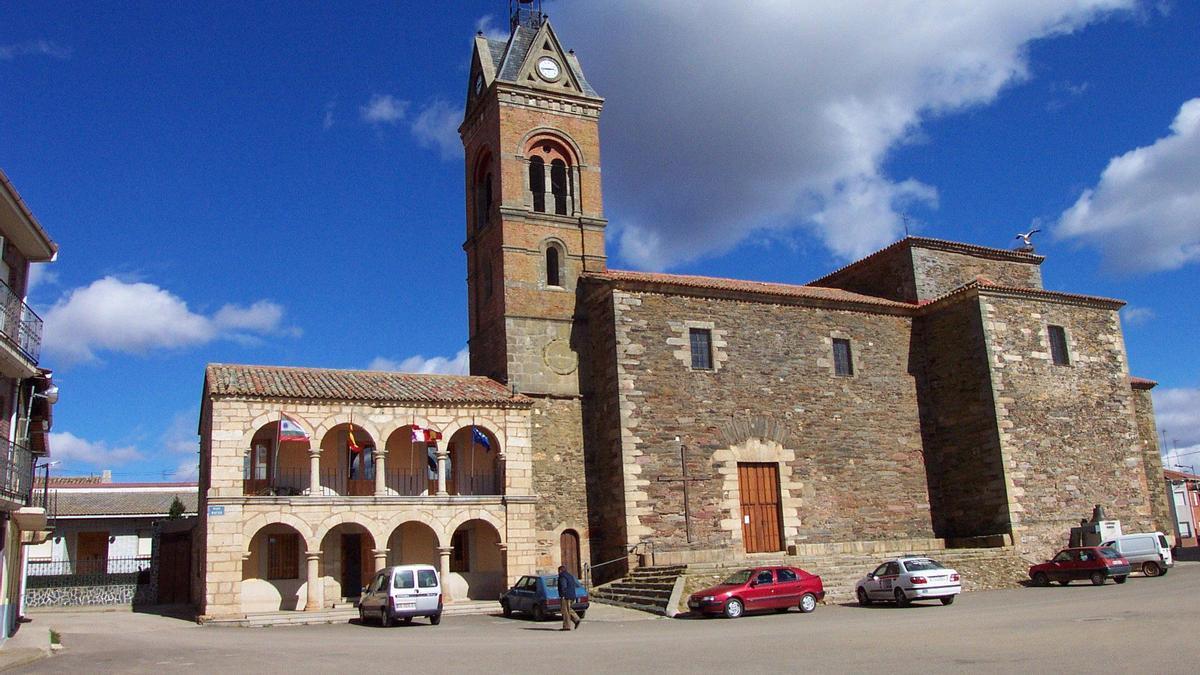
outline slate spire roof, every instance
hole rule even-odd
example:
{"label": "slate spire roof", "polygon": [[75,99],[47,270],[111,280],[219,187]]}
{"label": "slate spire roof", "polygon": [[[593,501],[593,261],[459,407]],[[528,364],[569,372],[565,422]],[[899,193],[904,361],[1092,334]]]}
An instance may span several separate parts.
{"label": "slate spire roof", "polygon": [[[487,38],[488,53],[491,57],[497,80],[510,83],[517,83],[520,70],[534,44],[534,40],[539,31],[523,25],[516,25],[507,42]],[[566,55],[566,65],[586,96],[600,99],[600,96],[585,78],[577,57],[569,51]],[[553,29],[547,20],[546,27],[553,34]]]}

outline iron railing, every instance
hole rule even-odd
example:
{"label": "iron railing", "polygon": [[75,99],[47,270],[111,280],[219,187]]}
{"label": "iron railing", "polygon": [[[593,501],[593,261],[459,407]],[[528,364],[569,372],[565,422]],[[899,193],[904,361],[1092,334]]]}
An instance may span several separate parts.
{"label": "iron railing", "polygon": [[102,577],[106,576],[137,573],[150,569],[151,559],[147,557],[131,557],[129,558],[119,558],[72,560],[28,560],[28,570],[29,577],[62,576],[68,575],[77,576]]}
{"label": "iron railing", "polygon": [[33,462],[33,454],[31,450],[15,442],[5,439],[0,439],[0,474],[0,497],[24,505],[29,505],[32,484]]}
{"label": "iron railing", "polygon": [[0,303],[2,311],[0,318],[0,334],[34,365],[38,363],[44,321],[5,283],[0,280]]}

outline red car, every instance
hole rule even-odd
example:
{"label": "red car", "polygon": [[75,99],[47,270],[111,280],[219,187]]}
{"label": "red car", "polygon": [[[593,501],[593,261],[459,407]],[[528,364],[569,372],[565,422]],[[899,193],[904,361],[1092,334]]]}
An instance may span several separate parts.
{"label": "red car", "polygon": [[1111,577],[1118,584],[1124,583],[1131,570],[1131,564],[1115,549],[1107,547],[1080,547],[1063,549],[1049,561],[1029,567],[1029,576],[1035,585],[1044,586],[1053,581],[1065,586],[1073,580],[1090,580],[1093,585],[1102,585],[1106,579]]}
{"label": "red car", "polygon": [[804,613],[812,612],[825,595],[821,578],[798,568],[777,566],[768,566],[742,569],[732,574],[721,584],[696,592],[689,597],[688,608],[705,616],[722,615],[728,618],[736,618],[742,616],[744,612],[769,609],[782,612],[794,606]]}

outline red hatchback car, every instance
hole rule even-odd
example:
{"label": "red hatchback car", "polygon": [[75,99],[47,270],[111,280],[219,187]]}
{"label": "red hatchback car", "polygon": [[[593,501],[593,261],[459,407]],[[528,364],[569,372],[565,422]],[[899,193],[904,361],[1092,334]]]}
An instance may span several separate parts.
{"label": "red hatchback car", "polygon": [[771,609],[782,612],[794,606],[804,613],[812,612],[825,595],[821,578],[798,568],[777,566],[741,569],[733,573],[722,583],[692,594],[688,601],[688,608],[705,616],[722,615],[728,618],[738,618],[747,611]]}
{"label": "red hatchback car", "polygon": [[1065,586],[1073,580],[1090,580],[1093,585],[1102,585],[1107,578],[1111,578],[1118,584],[1124,583],[1131,570],[1130,563],[1115,549],[1107,547],[1079,547],[1063,549],[1049,561],[1031,566],[1029,570],[1029,576],[1035,585],[1044,586],[1053,580]]}

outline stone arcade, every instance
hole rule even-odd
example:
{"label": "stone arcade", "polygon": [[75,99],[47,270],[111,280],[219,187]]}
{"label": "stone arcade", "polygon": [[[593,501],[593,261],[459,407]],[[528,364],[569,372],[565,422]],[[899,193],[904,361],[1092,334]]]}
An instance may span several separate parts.
{"label": "stone arcade", "polygon": [[[198,604],[207,616],[321,607],[356,596],[359,582],[385,563],[430,562],[442,568],[450,599],[493,598],[500,586],[536,569],[620,561],[596,572],[596,581],[623,573],[631,547],[652,551],[656,562],[679,563],[892,547],[1004,546],[1016,554],[1039,555],[1062,543],[1068,528],[1100,502],[1130,530],[1159,529],[1169,521],[1147,380],[1130,378],[1116,300],[1044,290],[1038,255],[911,236],[806,286],[608,270],[597,127],[603,103],[542,14],[520,3],[507,42],[476,36],[461,134],[465,149],[470,377],[210,364],[202,400],[201,527]],[[275,442],[282,413],[303,427],[309,440]],[[438,431],[444,441],[414,442],[413,427]]]}

